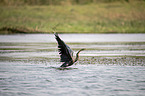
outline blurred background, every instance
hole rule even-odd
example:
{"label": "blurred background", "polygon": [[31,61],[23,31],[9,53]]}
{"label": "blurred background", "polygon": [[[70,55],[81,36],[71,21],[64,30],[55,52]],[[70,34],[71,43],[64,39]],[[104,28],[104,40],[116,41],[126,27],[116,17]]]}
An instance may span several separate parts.
{"label": "blurred background", "polygon": [[61,33],[144,33],[145,31],[145,0],[0,0],[0,14],[1,12],[0,19],[0,32],[1,34],[18,33],[49,33],[53,31],[54,30]]}

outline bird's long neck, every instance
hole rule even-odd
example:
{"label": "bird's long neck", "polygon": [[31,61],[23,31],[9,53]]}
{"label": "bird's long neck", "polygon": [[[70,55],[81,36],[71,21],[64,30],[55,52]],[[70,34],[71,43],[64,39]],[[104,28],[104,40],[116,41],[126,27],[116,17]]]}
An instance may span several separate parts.
{"label": "bird's long neck", "polygon": [[76,55],[75,61],[73,62],[76,62],[77,61],[79,57],[79,53],[85,49],[82,49],[78,51]]}

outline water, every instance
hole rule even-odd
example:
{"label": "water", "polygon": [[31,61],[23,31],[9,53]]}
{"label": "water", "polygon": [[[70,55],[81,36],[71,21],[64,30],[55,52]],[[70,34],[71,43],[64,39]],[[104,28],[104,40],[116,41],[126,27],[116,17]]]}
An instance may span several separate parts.
{"label": "water", "polygon": [[144,96],[145,92],[145,59],[145,34],[76,34],[60,34],[60,37],[73,49],[75,54],[80,48],[86,48],[86,50],[80,53],[80,59],[77,63],[72,66],[68,68],[62,69],[58,67],[62,64],[59,61],[59,54],[58,54],[56,41],[53,34],[17,34],[13,35],[0,35],[0,96],[54,96],[108,96]]}

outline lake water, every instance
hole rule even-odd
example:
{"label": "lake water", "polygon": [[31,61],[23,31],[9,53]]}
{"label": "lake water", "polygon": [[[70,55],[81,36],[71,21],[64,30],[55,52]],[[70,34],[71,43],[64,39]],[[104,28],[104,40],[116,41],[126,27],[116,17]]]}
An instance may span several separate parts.
{"label": "lake water", "polygon": [[74,50],[74,55],[80,48],[87,48],[80,53],[80,57],[78,62],[72,66],[68,68],[64,69],[58,68],[62,64],[59,60],[59,56],[57,48],[57,43],[55,39],[53,34],[15,34],[13,35],[0,35],[0,96],[54,96],[108,96],[144,96],[145,92],[145,34],[62,34],[58,35]]}

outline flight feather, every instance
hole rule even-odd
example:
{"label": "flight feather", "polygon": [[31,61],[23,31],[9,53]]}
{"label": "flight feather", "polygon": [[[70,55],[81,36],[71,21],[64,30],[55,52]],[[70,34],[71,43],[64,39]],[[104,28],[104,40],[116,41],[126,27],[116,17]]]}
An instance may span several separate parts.
{"label": "flight feather", "polygon": [[72,59],[73,55],[73,52],[68,45],[63,42],[59,37],[57,33],[54,34],[56,39],[58,43],[58,48],[61,59],[59,60],[62,62],[68,62],[74,59]]}

